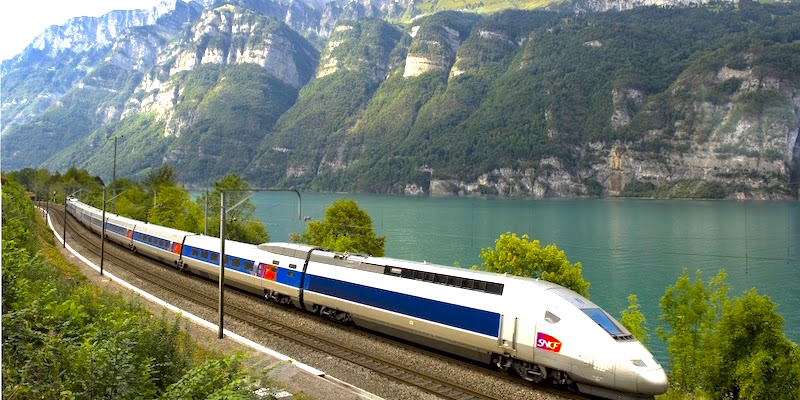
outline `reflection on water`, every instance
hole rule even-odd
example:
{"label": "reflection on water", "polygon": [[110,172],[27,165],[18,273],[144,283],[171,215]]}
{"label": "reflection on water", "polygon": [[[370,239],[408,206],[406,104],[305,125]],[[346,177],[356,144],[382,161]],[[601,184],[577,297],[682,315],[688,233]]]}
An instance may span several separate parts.
{"label": "reflection on water", "polygon": [[[377,234],[387,236],[386,256],[453,265],[455,261],[465,268],[481,262],[478,256],[481,248],[491,247],[502,232],[526,234],[544,244],[554,243],[564,251],[571,262],[581,261],[584,276],[591,284],[590,292],[592,300],[617,317],[627,305],[627,295],[632,293],[638,296],[653,336],[660,312],[658,303],[667,286],[673,284],[684,268],[688,268],[692,277],[698,268],[707,280],[721,268],[725,268],[735,296],[752,287],[772,297],[786,321],[785,331],[792,341],[800,341],[800,202],[665,201],[614,199],[508,199],[403,197],[304,193],[302,197],[303,214],[315,219],[323,218],[325,208],[338,198],[354,198],[372,217]],[[297,201],[293,194],[259,193],[252,199],[257,206],[257,216],[264,221],[274,241],[287,241],[289,232],[303,232],[306,223],[297,220]],[[653,348],[655,356],[664,362],[664,344],[654,339]]]}

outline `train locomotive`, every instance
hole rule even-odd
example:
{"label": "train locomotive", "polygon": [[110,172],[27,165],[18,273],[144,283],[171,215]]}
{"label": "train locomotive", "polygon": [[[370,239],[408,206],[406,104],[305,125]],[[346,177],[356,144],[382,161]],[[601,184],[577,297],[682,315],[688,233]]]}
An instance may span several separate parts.
{"label": "train locomotive", "polygon": [[[491,363],[504,370],[513,370],[524,379],[534,382],[548,381],[577,389],[582,393],[612,399],[642,399],[665,393],[668,387],[666,372],[644,346],[610,315],[588,299],[559,285],[539,280],[389,258],[336,252],[304,244],[286,243],[268,243],[257,245],[226,241],[226,283],[279,303],[290,304],[301,309],[484,363]],[[218,278],[220,239],[163,227],[112,214],[106,214],[106,238],[134,251],[163,261],[180,269],[211,278]],[[101,211],[71,198],[66,210],[99,235],[102,228]]]}

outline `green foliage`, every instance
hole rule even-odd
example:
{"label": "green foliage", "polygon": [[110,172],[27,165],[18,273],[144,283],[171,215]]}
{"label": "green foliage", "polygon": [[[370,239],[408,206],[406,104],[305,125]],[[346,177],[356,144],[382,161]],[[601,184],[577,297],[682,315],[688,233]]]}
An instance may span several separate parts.
{"label": "green foliage", "polygon": [[374,256],[384,256],[385,236],[377,237],[373,229],[371,217],[366,212],[359,208],[356,202],[351,199],[342,199],[336,201],[326,209],[325,219],[321,221],[313,221],[309,223],[305,232],[301,236],[293,235],[293,239],[309,244],[342,252],[352,252],[368,254]]}
{"label": "green foliage", "polygon": [[[297,89],[270,75],[266,69],[256,64],[231,65],[223,71],[207,70],[208,76],[203,76],[201,68],[187,72],[186,84],[196,92],[181,105],[192,114],[193,124],[183,129],[179,137],[170,145],[170,149],[192,149],[188,151],[177,151],[175,167],[186,174],[185,179],[202,182],[210,177],[220,177],[231,171],[245,171],[255,154],[256,144],[262,141],[266,132],[272,129],[279,117],[297,100]],[[198,85],[191,82],[202,79],[203,84]]]}
{"label": "green foliage", "polygon": [[636,295],[632,294],[628,296],[629,305],[628,308],[622,311],[621,314],[620,323],[644,345],[647,347],[650,339],[646,323],[646,318],[642,312]]}
{"label": "green foliage", "polygon": [[753,288],[745,293],[743,297],[733,299],[725,309],[721,319],[714,330],[714,354],[706,371],[709,390],[714,398],[724,398],[733,397],[747,399],[800,399],[800,352],[797,345],[788,340],[783,331],[783,318],[777,313],[776,306],[767,295],[759,295]]}
{"label": "green foliage", "polygon": [[147,222],[190,232],[202,232],[202,226],[199,222],[203,218],[201,208],[195,203],[191,201],[191,197],[185,189],[179,186],[172,184],[162,184],[156,186],[156,204],[152,207],[148,213]]}
{"label": "green foliage", "polygon": [[625,186],[620,194],[620,197],[653,197],[656,187],[654,183],[635,180],[625,185]]}
{"label": "green foliage", "polygon": [[732,192],[734,188],[729,187],[717,182],[698,180],[678,180],[660,186],[653,191],[649,193],[648,197],[663,198],[691,198],[714,199],[724,199]]}
{"label": "green foliage", "polygon": [[246,383],[247,375],[242,371],[241,358],[235,356],[226,359],[210,360],[196,366],[190,370],[178,381],[171,385],[160,398],[166,399],[250,399],[255,397],[247,387]]}
{"label": "green foliage", "polygon": [[667,349],[670,359],[670,383],[673,388],[685,393],[692,393],[697,389],[703,387],[705,373],[709,367],[708,361],[712,358],[714,342],[714,327],[728,302],[727,294],[729,287],[725,282],[726,274],[721,270],[716,277],[710,280],[708,284],[704,284],[699,269],[694,281],[690,280],[686,268],[673,286],[668,287],[659,304],[662,312],[661,319],[667,326],[657,328],[658,336],[667,342]]}
{"label": "green foliage", "polygon": [[36,225],[33,208],[21,185],[3,175],[2,300],[2,390],[4,399],[59,398],[103,398],[126,399],[156,398],[175,399],[180,398],[255,399],[251,387],[244,384],[253,376],[241,368],[240,357],[208,361],[192,368],[192,362],[198,346],[179,330],[179,316],[168,317],[166,310],[157,318],[140,304],[128,302],[119,296],[110,296],[82,280],[64,279],[64,273],[50,263],[61,260],[49,260],[41,254],[58,254],[50,248],[39,254],[34,231],[28,228]]}
{"label": "green foliage", "polygon": [[[20,248],[17,243],[31,233],[5,220],[6,215],[22,216],[27,227],[35,223],[31,205],[24,196],[14,200],[3,199],[3,292],[2,369],[4,398],[152,398],[181,376],[191,360],[193,346],[180,333],[177,317],[171,320],[165,314],[156,319],[143,307],[123,301],[120,297],[104,296],[98,289],[72,281],[62,280],[59,272],[40,256],[31,256],[32,249]],[[3,194],[19,191],[14,184],[4,185]]]}
{"label": "green foliage", "polygon": [[563,251],[558,249],[554,243],[541,248],[538,240],[529,241],[527,234],[520,237],[509,232],[501,235],[495,242],[495,248],[482,249],[480,255],[483,260],[482,268],[489,272],[506,273],[513,275],[538,278],[555,283],[568,288],[586,297],[590,296],[588,291],[590,283],[584,280],[581,273],[581,263],[570,264]]}
{"label": "green foliage", "polygon": [[800,351],[795,343],[788,340],[783,331],[783,318],[777,313],[775,304],[765,295],[759,295],[753,288],[740,297],[731,299],[728,295],[730,287],[725,281],[726,275],[722,270],[705,285],[698,270],[695,280],[691,281],[685,269],[674,285],[668,287],[661,301],[662,320],[667,324],[667,328],[658,327],[658,336],[667,341],[671,364],[670,379],[674,398],[679,393],[690,395],[708,395],[712,398],[777,399],[792,399],[800,397]]}
{"label": "green foliage", "polygon": [[[110,213],[115,204],[117,214],[143,221],[192,232],[202,232],[202,212],[196,203],[192,202],[188,191],[176,183],[177,175],[171,166],[164,164],[154,171],[150,171],[145,179],[140,182],[135,182],[128,179],[118,179],[117,184],[118,199],[107,204],[107,209]],[[12,172],[9,176],[22,179],[27,189],[35,192],[44,190],[52,200],[63,204],[64,195],[79,191],[76,195],[79,199],[98,208],[102,208],[102,182],[96,177],[91,177],[86,171],[71,167],[63,176],[58,174],[51,176],[47,170],[34,170],[28,169],[17,172]],[[111,188],[107,188],[107,199],[111,199],[112,193]]]}
{"label": "green foliage", "polygon": [[[256,244],[263,243],[269,241],[269,236],[262,222],[252,218],[256,208],[249,199],[232,210],[226,210],[226,239]],[[235,205],[248,196],[249,183],[244,180],[239,176],[234,174],[229,174],[215,182],[212,189],[208,194],[208,205],[209,221],[208,234],[212,236],[219,236],[219,221],[221,197],[222,191],[225,191],[226,208]],[[196,206],[198,210],[205,210],[206,195],[202,194],[196,198]],[[198,228],[204,225],[206,221],[202,220],[197,223]]]}
{"label": "green foliage", "polygon": [[[7,177],[3,173],[2,178],[2,237],[3,241],[13,242],[22,249],[31,249],[33,245],[33,235],[30,229],[30,222],[34,216],[34,210],[29,200],[25,188],[11,177]],[[3,279],[3,288],[6,289],[6,278],[4,274]],[[7,258],[4,251],[4,259]],[[5,301],[5,295],[2,300]]]}

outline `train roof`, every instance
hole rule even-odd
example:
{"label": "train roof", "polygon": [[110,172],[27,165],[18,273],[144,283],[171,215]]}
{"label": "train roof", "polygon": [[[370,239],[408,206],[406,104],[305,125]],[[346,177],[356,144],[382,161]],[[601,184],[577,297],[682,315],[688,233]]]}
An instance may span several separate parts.
{"label": "train roof", "polygon": [[369,267],[379,267],[381,271],[386,267],[426,272],[471,279],[477,279],[504,284],[509,283],[531,284],[536,285],[543,290],[564,288],[557,284],[533,278],[523,277],[445,265],[386,257],[374,257],[366,255],[343,252],[337,252],[306,244],[278,242],[269,242],[258,245],[258,249],[274,253],[304,259],[309,251],[316,248],[321,251],[312,254],[312,260],[325,262],[341,266],[359,269],[375,269]]}

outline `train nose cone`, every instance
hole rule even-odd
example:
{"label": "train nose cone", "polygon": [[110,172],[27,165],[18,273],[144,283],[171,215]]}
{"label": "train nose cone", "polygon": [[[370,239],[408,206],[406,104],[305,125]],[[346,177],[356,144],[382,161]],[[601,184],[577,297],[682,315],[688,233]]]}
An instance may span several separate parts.
{"label": "train nose cone", "polygon": [[662,367],[654,370],[644,371],[639,374],[637,380],[637,388],[640,394],[651,395],[657,395],[665,393],[668,388],[668,380],[665,372]]}

